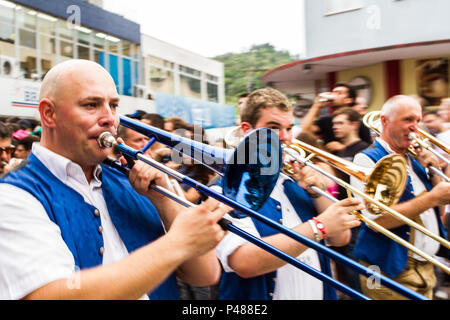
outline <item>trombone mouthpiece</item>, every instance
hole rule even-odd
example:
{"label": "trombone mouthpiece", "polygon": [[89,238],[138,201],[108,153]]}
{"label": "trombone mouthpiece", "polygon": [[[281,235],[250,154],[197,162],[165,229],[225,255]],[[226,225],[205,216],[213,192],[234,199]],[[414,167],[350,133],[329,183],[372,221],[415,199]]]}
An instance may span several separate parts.
{"label": "trombone mouthpiece", "polygon": [[114,146],[115,143],[116,145],[116,141],[113,135],[109,132],[103,132],[98,138],[97,140],[98,144],[101,148],[110,148]]}
{"label": "trombone mouthpiece", "polygon": [[410,132],[408,136],[409,136],[410,139],[416,140],[417,139],[417,135],[413,132]]}

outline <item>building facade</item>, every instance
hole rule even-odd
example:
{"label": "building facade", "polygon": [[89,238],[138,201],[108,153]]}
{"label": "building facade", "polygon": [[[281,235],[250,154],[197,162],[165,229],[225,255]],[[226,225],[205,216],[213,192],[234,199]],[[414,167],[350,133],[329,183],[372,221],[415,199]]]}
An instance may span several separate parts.
{"label": "building facade", "polygon": [[[111,75],[121,96],[120,113],[130,113],[139,109],[149,112],[159,112],[166,116],[181,116],[187,121],[201,123],[205,121],[205,112],[194,115],[193,103],[205,109],[217,110],[230,114],[233,107],[223,105],[224,97],[224,75],[223,64],[142,34],[138,23],[129,20],[117,14],[102,9],[102,1],[62,0],[0,0],[0,116],[17,116],[38,118],[37,110],[40,82],[48,70],[56,64],[69,59],[86,59],[95,61],[105,67]],[[160,95],[165,95],[165,102],[169,97],[183,102],[181,109],[169,112],[161,102]],[[233,125],[230,119],[229,123],[208,121],[209,127]]]}
{"label": "building facade", "polygon": [[387,98],[397,94],[416,95],[422,97],[425,104],[432,106],[438,105],[441,99],[450,95],[449,74],[450,42],[450,22],[446,17],[450,11],[450,2],[445,0],[426,1],[422,0],[305,0],[305,32],[306,54],[302,60],[270,70],[262,77],[265,83],[291,93],[312,99],[317,93],[331,89],[336,82],[348,82],[356,86],[360,95],[367,99],[370,109],[379,109]]}

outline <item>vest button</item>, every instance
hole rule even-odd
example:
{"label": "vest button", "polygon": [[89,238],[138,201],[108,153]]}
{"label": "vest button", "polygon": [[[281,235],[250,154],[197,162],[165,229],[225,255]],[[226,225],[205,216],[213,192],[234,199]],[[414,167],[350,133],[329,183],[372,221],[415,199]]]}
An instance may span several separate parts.
{"label": "vest button", "polygon": [[99,217],[100,215],[100,211],[97,209],[94,210],[94,215],[95,217]]}
{"label": "vest button", "polygon": [[279,222],[282,224],[283,223],[283,219],[279,219]]}
{"label": "vest button", "polygon": [[104,252],[104,247],[100,247],[99,251],[99,255],[102,256],[103,256]]}
{"label": "vest button", "polygon": [[272,297],[273,297],[274,294],[273,293],[269,293],[269,296]]}
{"label": "vest button", "polygon": [[101,234],[103,233],[103,228],[104,227],[100,226],[98,228],[98,233]]}
{"label": "vest button", "polygon": [[278,206],[277,204],[276,209],[280,211],[281,210],[281,206],[279,204]]}

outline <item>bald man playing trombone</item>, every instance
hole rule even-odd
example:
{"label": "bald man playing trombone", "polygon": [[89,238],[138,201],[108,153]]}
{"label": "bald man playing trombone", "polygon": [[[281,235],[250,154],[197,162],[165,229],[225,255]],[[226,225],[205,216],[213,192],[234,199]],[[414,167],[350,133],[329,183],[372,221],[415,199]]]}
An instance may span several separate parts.
{"label": "bald man playing trombone", "polygon": [[[355,156],[353,163],[367,167],[374,167],[376,162],[388,154],[395,153],[404,156],[407,162],[408,178],[405,189],[398,203],[390,208],[423,226],[434,234],[445,239],[445,230],[441,221],[438,207],[450,203],[450,183],[441,180],[443,179],[427,169],[429,165],[439,168],[439,161],[432,153],[426,150],[417,150],[419,158],[415,159],[407,153],[408,149],[412,142],[411,134],[416,132],[422,117],[422,110],[420,104],[412,97],[400,95],[391,98],[383,105],[380,118],[382,128],[380,137],[376,139],[373,145]],[[364,223],[354,250],[354,256],[366,265],[372,265],[397,282],[406,286],[431,299],[436,281],[432,263],[411,252],[405,247],[378,232],[372,230]],[[389,214],[372,215],[366,213],[370,219],[375,219],[378,224],[413,244],[416,248],[432,257],[438,253],[448,258],[449,251],[431,238],[405,224]],[[402,296],[382,286],[375,285],[361,275],[361,285],[364,294],[373,299],[386,300],[403,299]],[[360,181],[351,176],[351,184],[363,192],[364,187]]]}
{"label": "bald man playing trombone", "polygon": [[88,60],[69,60],[53,67],[44,78],[41,89],[39,108],[42,124],[42,137],[40,145],[34,145],[30,157],[0,181],[0,238],[9,240],[0,242],[0,299],[179,299],[175,275],[192,285],[203,286],[214,284],[220,277],[220,267],[213,249],[225,234],[217,223],[227,209],[212,199],[195,208],[187,209],[149,188],[151,182],[167,187],[161,172],[137,161],[128,178],[115,170],[99,164],[110,154],[111,148],[100,148],[96,139],[105,131],[115,134],[119,121],[118,112],[119,98],[114,81],[102,66]]}

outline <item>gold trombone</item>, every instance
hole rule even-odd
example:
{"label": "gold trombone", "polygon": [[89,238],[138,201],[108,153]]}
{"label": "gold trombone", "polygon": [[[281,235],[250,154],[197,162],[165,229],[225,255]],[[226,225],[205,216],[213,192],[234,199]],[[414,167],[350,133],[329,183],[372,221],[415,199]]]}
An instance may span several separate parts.
{"label": "gold trombone", "polygon": [[[434,151],[433,147],[427,142],[430,141],[448,154],[450,154],[450,147],[446,144],[422,129],[418,127],[417,133],[424,139],[420,139],[416,134],[412,133],[410,135],[413,140],[412,144],[408,147],[408,151],[412,156],[417,157],[414,147],[419,146],[433,153],[437,157],[441,160],[450,165],[450,160],[435,150]],[[376,133],[376,134],[381,135],[380,111],[372,111],[363,116],[363,120],[364,125]],[[428,169],[432,171],[448,182],[450,182],[450,178],[444,174],[441,170],[433,166],[429,166]]]}
{"label": "gold trombone", "polygon": [[[403,191],[406,180],[406,162],[403,157],[397,154],[392,154],[385,157],[380,160],[372,171],[368,171],[351,163],[352,166],[346,167],[347,161],[293,138],[293,142],[288,146],[283,146],[283,151],[300,162],[311,167],[354,194],[366,200],[367,209],[373,213],[379,214],[383,211],[390,214],[404,223],[427,235],[440,243],[450,249],[450,242],[436,235],[420,225],[389,207],[397,202]],[[387,229],[381,226],[372,220],[365,218],[360,212],[354,212],[354,214],[373,229],[381,233],[400,244],[404,246],[449,274],[450,274],[450,268],[419,249]],[[366,186],[365,192],[362,192],[349,184],[312,163],[310,160],[315,155],[342,171],[359,179],[365,182]],[[312,189],[333,201],[338,201],[327,193],[318,188]],[[399,194],[395,196],[385,189],[388,185],[388,189],[396,189]],[[311,152],[310,156],[306,157],[305,151]],[[376,190],[381,186],[382,192]],[[362,171],[367,171],[363,176]],[[399,182],[395,179],[404,180]],[[381,196],[380,200],[375,199]],[[390,180],[393,184],[389,184]]]}

